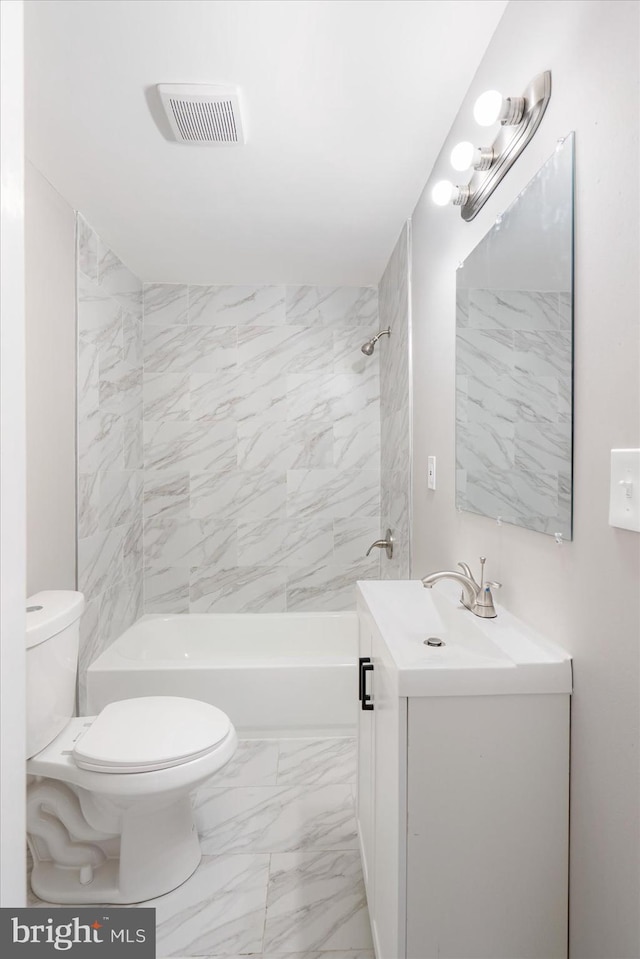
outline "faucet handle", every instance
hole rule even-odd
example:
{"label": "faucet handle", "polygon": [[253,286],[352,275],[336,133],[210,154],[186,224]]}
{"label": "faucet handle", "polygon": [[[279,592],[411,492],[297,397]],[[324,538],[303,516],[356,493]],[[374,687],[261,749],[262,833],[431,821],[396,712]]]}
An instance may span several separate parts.
{"label": "faucet handle", "polygon": [[[464,573],[474,585],[478,589],[478,585],[468,564],[460,561],[457,565],[462,569]],[[468,602],[465,596],[464,589],[461,594],[460,601],[463,606],[468,609],[472,609]]]}
{"label": "faucet handle", "polygon": [[468,564],[460,561],[457,565],[462,569],[465,574],[477,587],[478,585],[476,582],[472,572]]}
{"label": "faucet handle", "polygon": [[495,610],[491,588],[500,588],[502,584],[492,581],[484,581],[486,557],[480,557],[481,571],[480,583],[477,589],[476,601],[472,611],[476,614],[484,618],[495,618],[497,614]]}
{"label": "faucet handle", "polygon": [[490,581],[484,582],[484,568],[486,561],[486,557],[480,557],[481,569],[481,575],[480,590],[483,590],[488,587],[491,588],[498,589],[502,587],[501,583],[494,581]]}
{"label": "faucet handle", "polygon": [[478,615],[484,618],[493,618],[497,615],[495,610],[492,593],[492,589],[497,589],[501,588],[501,583],[494,581],[490,581],[484,582],[484,560],[481,559],[482,565],[482,574],[481,585],[478,590],[475,606],[473,611]]}

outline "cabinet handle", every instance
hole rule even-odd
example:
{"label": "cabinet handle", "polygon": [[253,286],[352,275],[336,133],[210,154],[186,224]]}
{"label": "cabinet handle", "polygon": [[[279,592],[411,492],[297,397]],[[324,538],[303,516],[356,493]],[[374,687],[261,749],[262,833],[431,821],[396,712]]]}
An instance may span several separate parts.
{"label": "cabinet handle", "polygon": [[359,701],[363,702],[362,701],[363,695],[363,664],[371,662],[370,657],[359,657]]}
{"label": "cabinet handle", "polygon": [[366,692],[366,673],[369,671],[373,671],[374,666],[371,662],[362,664],[362,701],[361,706],[362,710],[374,710],[374,705],[371,701],[371,695]]}

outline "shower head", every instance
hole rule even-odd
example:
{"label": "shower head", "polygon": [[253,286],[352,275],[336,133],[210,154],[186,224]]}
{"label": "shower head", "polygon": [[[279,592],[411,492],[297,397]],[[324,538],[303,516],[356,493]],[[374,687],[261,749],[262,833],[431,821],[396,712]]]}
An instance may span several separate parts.
{"label": "shower head", "polygon": [[362,353],[368,356],[372,355],[374,351],[375,345],[377,341],[381,336],[386,335],[390,335],[391,332],[390,327],[385,330],[378,332],[376,335],[366,342],[365,342],[361,348]]}

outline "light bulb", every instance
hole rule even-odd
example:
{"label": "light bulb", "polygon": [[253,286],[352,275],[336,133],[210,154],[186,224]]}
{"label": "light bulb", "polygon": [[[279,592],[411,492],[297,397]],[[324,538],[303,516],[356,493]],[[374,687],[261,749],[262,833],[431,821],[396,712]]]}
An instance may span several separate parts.
{"label": "light bulb", "polygon": [[503,103],[503,97],[498,91],[490,90],[483,93],[477,100],[474,107],[474,117],[477,123],[481,126],[490,126],[497,122],[501,114]]}
{"label": "light bulb", "polygon": [[466,171],[471,167],[474,157],[475,149],[472,143],[468,141],[464,141],[457,144],[453,149],[451,153],[450,160],[452,167],[457,171]]}
{"label": "light bulb", "polygon": [[432,199],[435,204],[439,206],[447,206],[451,201],[453,196],[454,188],[453,184],[447,180],[442,180],[435,184],[432,190]]}

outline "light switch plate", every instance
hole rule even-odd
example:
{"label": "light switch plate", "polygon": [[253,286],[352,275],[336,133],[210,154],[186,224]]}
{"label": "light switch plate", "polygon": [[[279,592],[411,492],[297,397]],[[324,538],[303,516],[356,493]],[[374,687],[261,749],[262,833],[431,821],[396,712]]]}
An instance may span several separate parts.
{"label": "light switch plate", "polygon": [[640,449],[616,449],[611,451],[610,509],[609,514],[609,525],[628,530],[640,532]]}

